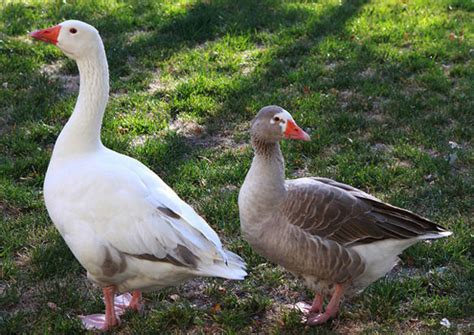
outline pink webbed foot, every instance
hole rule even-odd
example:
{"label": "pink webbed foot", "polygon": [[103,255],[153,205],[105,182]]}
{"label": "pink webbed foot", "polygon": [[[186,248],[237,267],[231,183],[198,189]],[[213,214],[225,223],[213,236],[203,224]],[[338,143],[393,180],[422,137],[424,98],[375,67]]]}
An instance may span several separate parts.
{"label": "pink webbed foot", "polygon": [[319,325],[325,323],[329,320],[336,317],[338,313],[339,309],[340,301],[344,293],[344,288],[343,284],[336,284],[334,292],[323,314],[322,312],[322,307],[323,301],[322,296],[318,295],[316,296],[312,306],[311,305],[310,313],[306,314],[306,323],[311,326],[315,325]]}
{"label": "pink webbed foot", "polygon": [[134,296],[129,293],[114,297],[115,292],[115,288],[109,287],[103,288],[104,294],[104,300],[106,307],[106,314],[96,314],[83,316],[79,316],[84,327],[88,330],[102,330],[104,331],[109,330],[120,324],[119,316],[125,313],[128,308],[136,309],[130,306],[134,300]]}
{"label": "pink webbed foot", "polygon": [[323,298],[322,294],[317,294],[314,299],[312,305],[310,305],[302,301],[295,304],[295,307],[303,313],[303,315],[307,316],[313,314],[322,312]]}
{"label": "pink webbed foot", "polygon": [[329,303],[326,307],[325,313],[315,314],[308,316],[306,323],[311,326],[318,325],[325,323],[331,319],[336,317],[339,310],[339,306],[341,299],[344,294],[344,286],[341,284],[336,284],[336,287],[334,288],[334,292]]}
{"label": "pink webbed foot", "polygon": [[306,323],[311,326],[316,325],[320,325],[325,323],[331,319],[336,317],[337,315],[337,311],[332,313],[327,310],[323,313],[317,314],[313,314],[307,317],[307,319]]}
{"label": "pink webbed foot", "polygon": [[128,292],[122,295],[118,296],[114,299],[115,310],[118,315],[121,315],[127,311],[125,310],[131,310],[137,312],[142,312],[144,307],[142,300],[142,295],[140,290],[135,290],[132,295]]}
{"label": "pink webbed foot", "polygon": [[303,301],[300,301],[294,305],[294,309],[295,308],[305,315],[305,316],[311,314],[311,308],[312,306]]}
{"label": "pink webbed foot", "polygon": [[105,331],[109,330],[113,327],[119,325],[120,321],[118,318],[116,320],[117,322],[113,324],[107,324],[105,314],[91,314],[93,315],[79,316],[79,317],[85,329],[90,330],[101,330]]}
{"label": "pink webbed foot", "polygon": [[130,305],[133,299],[132,294],[131,294],[127,292],[114,298],[114,309],[116,314],[120,316],[121,315],[125,313],[128,308],[130,308]]}

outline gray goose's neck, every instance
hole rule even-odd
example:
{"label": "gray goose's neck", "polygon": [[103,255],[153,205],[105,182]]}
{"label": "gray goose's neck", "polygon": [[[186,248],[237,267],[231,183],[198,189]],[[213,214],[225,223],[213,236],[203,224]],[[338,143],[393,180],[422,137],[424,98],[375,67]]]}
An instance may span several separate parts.
{"label": "gray goose's neck", "polygon": [[88,56],[77,61],[80,77],[80,84],[79,95],[72,115],[59,136],[55,146],[53,156],[59,156],[96,151],[103,147],[100,137],[102,122],[105,109],[108,101],[109,89],[109,75],[107,61],[104,48],[101,42],[100,47]]}
{"label": "gray goose's neck", "polygon": [[272,212],[274,208],[279,206],[286,196],[285,179],[284,170],[285,172],[284,161],[280,148],[279,143],[270,143],[262,140],[255,136],[252,136],[252,143],[255,153],[251,166],[243,185],[244,190],[249,205],[260,214],[267,212]]}

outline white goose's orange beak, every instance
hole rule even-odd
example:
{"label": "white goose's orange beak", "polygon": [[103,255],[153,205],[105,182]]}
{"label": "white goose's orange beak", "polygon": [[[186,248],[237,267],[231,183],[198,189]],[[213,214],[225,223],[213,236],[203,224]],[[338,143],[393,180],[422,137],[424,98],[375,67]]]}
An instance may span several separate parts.
{"label": "white goose's orange beak", "polygon": [[32,37],[39,40],[56,45],[58,41],[57,40],[61,27],[60,25],[57,25],[46,29],[38,30],[31,32],[30,35]]}
{"label": "white goose's orange beak", "polygon": [[287,122],[286,128],[284,134],[285,138],[290,139],[301,140],[306,141],[310,141],[310,136],[297,125],[293,120],[289,119]]}

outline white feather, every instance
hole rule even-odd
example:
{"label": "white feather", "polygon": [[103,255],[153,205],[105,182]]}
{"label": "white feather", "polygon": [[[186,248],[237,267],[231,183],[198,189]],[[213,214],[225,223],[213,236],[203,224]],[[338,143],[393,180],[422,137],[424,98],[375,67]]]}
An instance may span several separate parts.
{"label": "white feather", "polygon": [[355,288],[362,289],[366,287],[389,272],[399,261],[398,255],[399,255],[407,248],[421,240],[442,238],[443,237],[450,236],[453,232],[445,231],[447,232],[431,233],[408,239],[388,239],[376,242],[349,247],[358,253],[364,261],[366,265],[366,269],[363,274],[358,277],[354,283]]}

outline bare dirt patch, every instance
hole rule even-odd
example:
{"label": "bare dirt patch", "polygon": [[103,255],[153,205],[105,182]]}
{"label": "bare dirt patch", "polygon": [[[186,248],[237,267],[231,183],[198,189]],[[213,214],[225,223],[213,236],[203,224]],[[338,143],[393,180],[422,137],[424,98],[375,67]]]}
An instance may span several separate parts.
{"label": "bare dirt patch", "polygon": [[156,136],[155,134],[149,135],[151,134],[143,134],[145,135],[141,135],[137,136],[131,140],[130,145],[130,146],[134,148],[141,147],[150,139],[155,138]]}
{"label": "bare dirt patch", "polygon": [[373,68],[369,67],[363,71],[359,74],[361,78],[365,79],[369,79],[374,77],[376,73],[376,72]]}
{"label": "bare dirt patch", "polygon": [[393,145],[389,145],[382,143],[375,143],[372,147],[373,150],[379,152],[383,152],[388,153],[393,151]]}
{"label": "bare dirt patch", "polygon": [[0,199],[0,210],[2,213],[4,218],[7,219],[8,217],[12,217],[12,218],[20,216],[22,212],[20,208],[15,207],[7,202],[6,199]]}
{"label": "bare dirt patch", "polygon": [[63,89],[64,94],[69,95],[77,93],[79,90],[79,75],[66,75],[60,73],[65,61],[61,60],[54,63],[46,65],[42,67],[41,72],[51,78],[58,80],[61,85]]}
{"label": "bare dirt patch", "polygon": [[361,99],[361,95],[356,92],[352,90],[343,90],[337,92],[338,98],[339,103],[340,101],[341,108],[345,109],[346,108],[350,105],[351,105],[353,101]]}
{"label": "bare dirt patch", "polygon": [[325,64],[324,67],[325,70],[329,72],[331,72],[335,70],[340,64],[342,62],[333,61],[335,62],[330,62]]}
{"label": "bare dirt patch", "polygon": [[149,85],[147,91],[148,93],[153,94],[158,91],[160,91],[166,89],[167,86],[164,84],[161,78],[161,71],[162,70],[158,69],[154,72],[153,79]]}
{"label": "bare dirt patch", "polygon": [[25,248],[18,252],[17,252],[14,258],[14,261],[17,266],[21,267],[30,265],[31,261],[31,257],[26,248]]}
{"label": "bare dirt patch", "polygon": [[215,134],[210,135],[205,127],[192,120],[185,120],[178,118],[171,122],[169,128],[184,137],[191,145],[196,146],[210,148],[215,148],[237,150],[242,150],[249,145],[248,144],[240,141],[235,141],[235,135],[241,134],[246,131],[248,126],[246,123],[237,125],[231,129],[225,129]]}
{"label": "bare dirt patch", "polygon": [[194,121],[190,120],[185,120],[177,118],[171,122],[169,126],[169,129],[176,132],[176,133],[188,138],[193,138],[197,139],[203,137],[205,134],[205,128],[201,125]]}
{"label": "bare dirt patch", "polygon": [[[42,305],[42,301],[54,287],[65,287],[71,285],[75,286],[82,294],[84,296],[90,295],[95,288],[93,284],[85,278],[85,274],[77,277],[71,278],[71,277],[59,279],[51,279],[38,281],[31,285],[17,287],[20,296],[18,302],[6,311],[13,314],[19,311],[26,312],[31,312],[33,313],[41,309],[48,307],[48,305]],[[47,302],[51,307],[52,305]],[[52,303],[55,304],[54,300]]]}
{"label": "bare dirt patch", "polygon": [[371,109],[369,113],[367,114],[367,118],[368,120],[372,120],[378,123],[384,123],[387,119],[387,115],[385,114],[385,110],[387,110],[389,105],[391,101],[390,99],[383,97],[369,97],[371,104]]}
{"label": "bare dirt patch", "polygon": [[127,43],[128,46],[132,45],[142,39],[150,38],[153,34],[155,32],[150,31],[138,30],[132,32],[126,33]]}
{"label": "bare dirt patch", "polygon": [[421,94],[426,92],[426,89],[422,87],[417,83],[414,75],[404,80],[403,87],[401,91],[405,97],[413,97]]}
{"label": "bare dirt patch", "polygon": [[251,74],[255,70],[257,63],[253,58],[258,54],[266,51],[266,48],[262,45],[257,45],[255,49],[243,51],[241,54],[241,71],[242,75],[247,76]]}
{"label": "bare dirt patch", "polygon": [[[154,94],[159,91],[167,92],[170,93],[175,90],[178,85],[190,79],[186,77],[182,77],[178,79],[173,79],[169,78],[165,79],[161,70],[160,69],[156,69],[152,77],[150,84],[148,85],[147,92],[150,94]],[[174,70],[170,67],[167,72],[173,72]]]}

